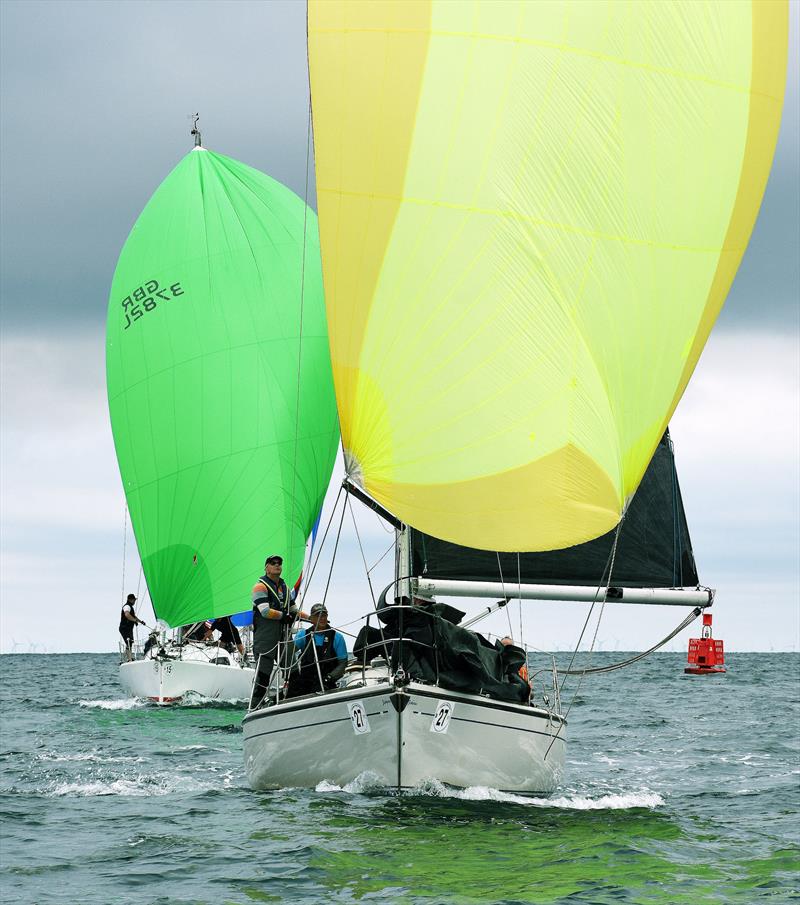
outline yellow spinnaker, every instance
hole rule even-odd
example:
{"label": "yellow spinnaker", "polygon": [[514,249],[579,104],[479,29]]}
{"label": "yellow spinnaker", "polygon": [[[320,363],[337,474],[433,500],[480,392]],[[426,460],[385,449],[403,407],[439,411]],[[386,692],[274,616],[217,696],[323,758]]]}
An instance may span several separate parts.
{"label": "yellow spinnaker", "polygon": [[404,521],[439,538],[483,549],[535,551],[579,544],[612,529],[639,482],[697,361],[742,257],[763,195],[778,132],[785,79],[788,15],[785,2],[502,2],[312,0],[309,4],[309,49],[322,258],[334,376],[348,471],[369,493]]}

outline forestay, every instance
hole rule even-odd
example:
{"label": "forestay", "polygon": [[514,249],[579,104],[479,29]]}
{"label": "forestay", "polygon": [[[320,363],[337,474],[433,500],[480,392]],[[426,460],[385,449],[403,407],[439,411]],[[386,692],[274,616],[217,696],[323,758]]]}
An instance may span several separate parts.
{"label": "forestay", "polygon": [[778,132],[785,74],[788,9],[785,3],[519,2],[427,0],[377,3],[313,0],[309,4],[309,49],[322,253],[333,368],[348,474],[384,506],[420,531],[462,545],[500,551],[543,551],[577,545],[611,530],[634,493],[703,349],[747,244],[764,189]]}
{"label": "forestay", "polygon": [[173,626],[241,610],[266,554],[282,553],[290,585],[302,567],[305,544],[321,504],[331,474],[338,438],[324,309],[316,216],[294,193],[266,175],[226,157],[198,148],[185,157],[156,191],[139,218],[122,251],[111,290],[107,334],[107,382],[112,428],[122,479],[147,583],[157,615]]}

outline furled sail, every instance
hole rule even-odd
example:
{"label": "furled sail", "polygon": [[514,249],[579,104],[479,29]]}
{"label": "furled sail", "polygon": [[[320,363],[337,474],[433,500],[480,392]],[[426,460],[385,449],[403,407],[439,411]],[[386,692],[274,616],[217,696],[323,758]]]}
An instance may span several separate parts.
{"label": "furled sail", "polygon": [[386,508],[417,529],[458,544],[500,551],[543,551],[583,543],[612,529],[638,485],[695,366],[736,272],[759,208],[777,137],[785,78],[787,11],[785,2],[605,3],[408,0],[393,2],[310,0],[309,46],[321,243],[333,371],[348,475]]}
{"label": "furled sail", "polygon": [[137,221],[121,253],[111,290],[107,329],[107,383],[112,428],[122,479],[146,579],[157,615],[173,626],[242,610],[267,554],[283,554],[285,577],[291,585],[302,568],[305,543],[323,501],[339,440],[329,356],[316,217],[300,198],[272,178],[229,158],[198,148],[181,161],[154,194]]}
{"label": "furled sail", "polygon": [[[667,431],[662,438],[626,514],[619,533],[611,582],[617,587],[679,588],[696,586],[699,581],[675,466],[672,445]],[[501,582],[507,585],[509,596],[514,596],[516,584],[537,584],[601,586],[606,579],[616,533],[615,529],[600,537],[562,550],[517,554],[491,552],[463,547],[445,542],[416,531],[411,532],[412,575],[433,578]]]}

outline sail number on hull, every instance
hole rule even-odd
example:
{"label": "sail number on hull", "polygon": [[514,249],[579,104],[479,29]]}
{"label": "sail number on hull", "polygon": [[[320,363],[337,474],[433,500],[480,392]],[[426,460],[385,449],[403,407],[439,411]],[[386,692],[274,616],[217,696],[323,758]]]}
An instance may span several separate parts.
{"label": "sail number on hull", "polygon": [[362,701],[355,701],[348,703],[348,709],[355,734],[365,734],[371,732],[366,710]]}
{"label": "sail number on hull", "polygon": [[446,733],[448,729],[450,720],[454,705],[451,701],[439,701],[430,729],[431,732],[438,733]]}

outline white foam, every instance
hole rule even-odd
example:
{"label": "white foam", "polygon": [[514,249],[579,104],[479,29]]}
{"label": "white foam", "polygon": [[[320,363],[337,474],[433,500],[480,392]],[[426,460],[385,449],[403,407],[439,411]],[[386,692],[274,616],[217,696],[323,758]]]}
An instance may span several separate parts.
{"label": "white foam", "polygon": [[746,764],[749,766],[751,761],[755,760],[766,759],[770,759],[770,755],[766,753],[749,753],[744,755],[739,758],[739,762]]}
{"label": "white foam", "polygon": [[599,761],[599,762],[609,766],[615,766],[619,764],[619,760],[612,758],[605,754],[596,752],[594,755],[595,760]]}
{"label": "white foam", "polygon": [[664,805],[664,799],[658,793],[646,792],[618,794],[607,794],[596,799],[580,796],[573,796],[538,800],[541,806],[580,810],[623,810],[635,808],[654,808]]}
{"label": "white foam", "polygon": [[[621,794],[608,794],[593,798],[588,796],[572,795],[546,798],[526,796],[505,792],[486,787],[472,787],[461,790],[450,790],[438,783],[439,788],[432,794],[474,801],[499,801],[543,808],[552,808],[574,810],[622,810],[634,808],[653,808],[664,804],[663,798],[656,793],[644,792]],[[419,789],[425,794],[430,794],[430,780],[426,788]]]}
{"label": "white foam", "polygon": [[364,771],[353,780],[343,786],[337,785],[324,780],[317,784],[315,791],[324,793],[339,792],[344,792],[350,794],[362,794],[368,792],[386,789],[387,784],[384,778],[371,771]]}
{"label": "white foam", "polygon": [[111,763],[128,762],[139,763],[143,761],[144,757],[101,755],[96,750],[91,752],[85,752],[70,754],[61,754],[54,752],[46,752],[34,755],[37,760],[52,762],[78,762]]}
{"label": "white foam", "polygon": [[315,788],[315,792],[326,793],[342,792],[342,787],[324,780],[319,782]]}
{"label": "white foam", "polygon": [[236,706],[240,706],[245,699],[213,697],[204,695],[196,691],[190,690],[185,693],[181,698],[180,705],[184,707],[198,707],[211,705]]}
{"label": "white foam", "polygon": [[83,707],[94,708],[98,708],[108,710],[128,710],[145,706],[145,702],[135,698],[128,698],[124,699],[96,700],[79,700],[79,705]]}
{"label": "white foam", "polygon": [[[436,779],[427,779],[413,789],[413,794],[473,801],[497,801],[536,807],[575,810],[625,810],[635,808],[655,808],[664,805],[664,799],[657,793],[645,791],[602,795],[596,798],[578,795],[568,795],[548,798],[519,795],[481,786],[471,787],[461,790],[449,788]],[[341,792],[355,794],[386,789],[386,782],[375,773],[365,772],[348,784],[341,786],[325,781],[318,783],[315,790],[322,793]]]}
{"label": "white foam", "polygon": [[161,796],[178,792],[199,792],[206,791],[211,787],[201,785],[194,780],[184,777],[174,775],[167,778],[153,779],[149,777],[140,777],[129,779],[118,779],[111,781],[69,782],[55,784],[46,794],[58,797],[66,796],[87,797],[115,795],[129,797]]}

